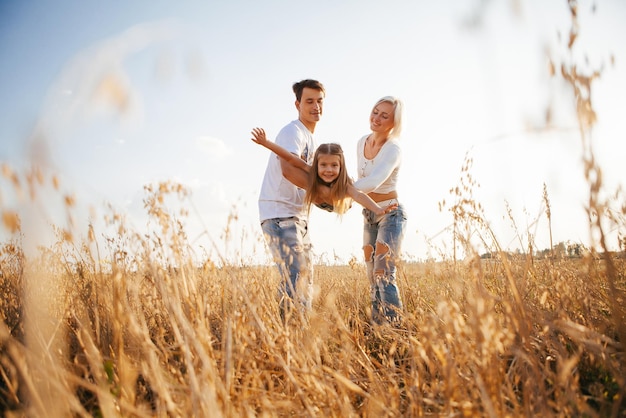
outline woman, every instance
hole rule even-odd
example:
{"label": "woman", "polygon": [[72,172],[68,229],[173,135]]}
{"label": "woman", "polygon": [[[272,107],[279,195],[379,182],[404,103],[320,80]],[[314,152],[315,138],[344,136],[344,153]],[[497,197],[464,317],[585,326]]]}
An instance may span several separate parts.
{"label": "woman", "polygon": [[392,96],[385,96],[376,102],[370,114],[370,133],[364,136],[358,141],[357,150],[358,180],[354,182],[354,187],[369,195],[379,206],[384,207],[390,204],[397,204],[396,208],[380,216],[367,209],[363,208],[364,222],[363,245],[364,256],[371,288],[372,320],[376,323],[398,323],[402,308],[402,304],[397,284],[397,263],[399,259],[407,218],[403,205],[398,202],[397,184],[402,155],[398,139],[401,132],[403,106],[400,100]]}

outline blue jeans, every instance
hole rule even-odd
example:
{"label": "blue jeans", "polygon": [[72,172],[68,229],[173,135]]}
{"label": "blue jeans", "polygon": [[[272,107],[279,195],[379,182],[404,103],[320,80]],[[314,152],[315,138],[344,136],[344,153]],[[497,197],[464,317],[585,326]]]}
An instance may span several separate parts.
{"label": "blue jeans", "polygon": [[397,322],[402,308],[402,304],[397,284],[397,262],[400,256],[401,246],[407,221],[406,213],[403,206],[399,204],[398,208],[386,214],[378,216],[368,209],[363,209],[364,220],[363,247],[368,278],[370,283],[370,287],[372,307],[372,318],[375,323]]}
{"label": "blue jeans", "polygon": [[265,220],[261,224],[264,235],[280,273],[281,281],[279,293],[281,313],[288,302],[295,302],[300,309],[311,310],[312,301],[313,281],[312,247],[308,230],[307,221],[296,217],[288,218],[276,218]]}

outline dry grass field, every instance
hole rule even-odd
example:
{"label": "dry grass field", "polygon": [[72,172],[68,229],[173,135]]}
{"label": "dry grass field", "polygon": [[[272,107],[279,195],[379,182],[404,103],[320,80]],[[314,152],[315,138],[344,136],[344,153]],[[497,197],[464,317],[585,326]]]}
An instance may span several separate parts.
{"label": "dry grass field", "polygon": [[[326,417],[441,416],[626,416],[624,337],[625,260],[616,255],[589,253],[580,258],[512,256],[494,252],[494,258],[402,264],[398,280],[406,310],[400,327],[371,326],[365,266],[355,260],[347,266],[316,266],[317,295],[311,316],[280,319],[276,295],[278,272],[273,266],[218,266],[208,261],[198,266],[188,254],[188,245],[175,217],[160,206],[161,195],[181,191],[163,184],[146,199],[148,211],[156,220],[162,234],[144,238],[119,224],[119,233],[110,243],[111,257],[102,262],[91,230],[83,243],[60,231],[57,244],[41,250],[37,260],[27,260],[18,239],[1,246],[0,408],[6,417],[33,416],[173,417],[294,416]],[[458,211],[459,232],[477,219],[466,206],[462,216]]]}

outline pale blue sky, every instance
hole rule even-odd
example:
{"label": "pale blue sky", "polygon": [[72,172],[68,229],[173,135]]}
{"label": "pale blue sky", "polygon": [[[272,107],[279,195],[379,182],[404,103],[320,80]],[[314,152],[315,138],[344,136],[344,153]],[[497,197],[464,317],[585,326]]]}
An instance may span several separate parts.
{"label": "pale blue sky", "polygon": [[[520,234],[533,233],[540,248],[549,246],[546,218],[533,225],[542,210],[542,184],[546,182],[552,205],[553,240],[588,241],[583,206],[586,197],[571,94],[559,78],[548,78],[547,55],[559,62],[568,58],[564,42],[571,23],[565,1],[371,1],[236,1],[115,1],[99,2],[65,1],[0,2],[0,160],[19,168],[33,149],[28,139],[37,131],[46,147],[37,146],[38,157],[61,175],[63,192],[75,193],[80,207],[92,207],[96,221],[103,216],[103,202],[111,202],[136,228],[143,228],[143,184],[168,178],[185,184],[193,193],[188,232],[191,241],[213,255],[246,261],[264,257],[256,203],[268,152],[249,140],[252,127],[263,126],[271,137],[296,116],[290,84],[303,78],[318,78],[327,88],[325,114],[317,128],[318,141],[342,143],[351,175],[355,176],[355,148],[358,138],[367,132],[370,107],[382,95],[395,94],[405,101],[404,161],[399,192],[410,216],[404,248],[407,259],[438,255],[426,242],[442,250],[452,243],[444,229],[451,224],[451,216],[438,210],[440,200],[450,201],[449,189],[457,185],[466,152],[474,158],[472,173],[481,186],[474,192],[504,248],[520,246],[506,216],[505,200],[511,206]],[[605,62],[605,71],[593,90],[600,121],[593,137],[610,191],[623,182],[622,161],[626,160],[626,74],[623,62],[626,58],[626,2],[597,0],[595,15],[590,1],[580,1],[580,53],[587,54],[592,69]],[[361,209],[354,207],[342,220],[314,208],[311,219],[312,240],[321,260],[346,262],[353,256],[360,260]],[[54,194],[34,210],[45,222],[68,223]],[[13,193],[3,179],[1,205],[21,211],[34,205]],[[525,135],[528,126],[541,128],[548,103],[552,103],[556,131]],[[74,218],[80,234],[86,224],[78,208]],[[223,234],[232,213],[238,216],[227,239]],[[612,53],[616,64],[608,65]]]}

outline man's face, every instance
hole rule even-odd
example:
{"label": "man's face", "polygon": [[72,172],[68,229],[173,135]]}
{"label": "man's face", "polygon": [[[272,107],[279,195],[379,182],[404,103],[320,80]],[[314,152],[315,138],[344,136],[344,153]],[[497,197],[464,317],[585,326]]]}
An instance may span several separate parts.
{"label": "man's face", "polygon": [[320,120],[323,110],[324,92],[314,89],[305,87],[302,93],[301,100],[296,102],[296,106],[299,112],[299,119],[306,125],[310,124],[315,125]]}

